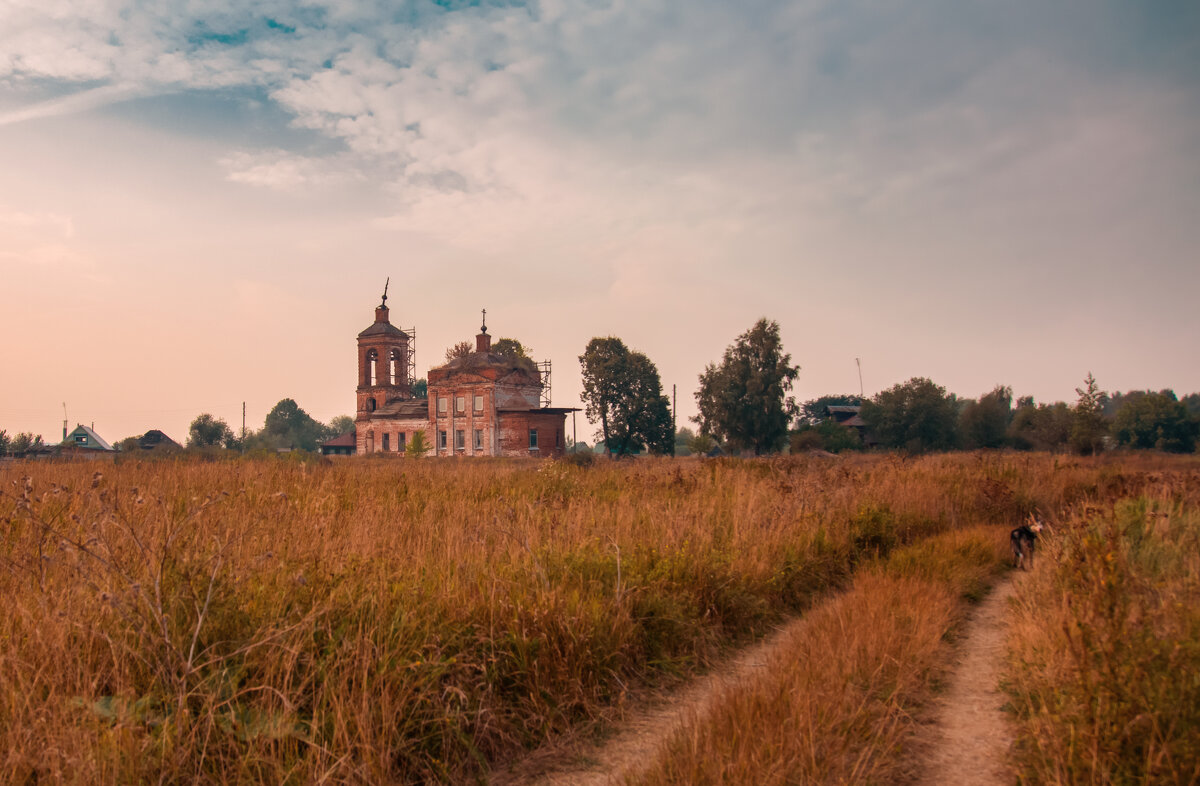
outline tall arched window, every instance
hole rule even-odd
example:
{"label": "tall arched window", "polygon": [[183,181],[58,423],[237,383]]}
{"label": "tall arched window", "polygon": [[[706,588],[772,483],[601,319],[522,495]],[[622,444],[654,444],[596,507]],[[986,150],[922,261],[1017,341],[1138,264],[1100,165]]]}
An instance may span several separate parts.
{"label": "tall arched window", "polygon": [[374,348],[367,352],[366,361],[366,376],[365,383],[370,386],[377,385],[377,373],[378,353]]}

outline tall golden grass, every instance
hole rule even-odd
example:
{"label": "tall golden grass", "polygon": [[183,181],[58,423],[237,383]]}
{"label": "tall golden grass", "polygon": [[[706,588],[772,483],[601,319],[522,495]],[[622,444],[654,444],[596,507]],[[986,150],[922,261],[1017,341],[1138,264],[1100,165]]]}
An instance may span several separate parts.
{"label": "tall golden grass", "polygon": [[701,669],[723,651],[847,581],[861,562],[935,534],[978,523],[1012,524],[1037,507],[1047,511],[1143,488],[1182,462],[1144,457],[1136,465],[1035,456],[958,455],[907,460],[883,457],[698,462],[644,461],[580,468],[558,463],[353,460],[336,463],[279,459],[203,462],[182,460],[110,465],[16,463],[0,467],[0,599],[0,768],[13,782],[41,779],[80,783],[179,780],[210,782],[406,782],[483,780],[493,768],[557,735],[584,731],[617,717],[628,694]]}
{"label": "tall golden grass", "polygon": [[1138,493],[1109,504],[1079,504],[1050,533],[1044,533],[1040,567],[1022,586],[1012,634],[1006,686],[1021,726],[1017,755],[1026,782],[1055,784],[1200,783],[1200,473],[1183,476],[1162,474]]}

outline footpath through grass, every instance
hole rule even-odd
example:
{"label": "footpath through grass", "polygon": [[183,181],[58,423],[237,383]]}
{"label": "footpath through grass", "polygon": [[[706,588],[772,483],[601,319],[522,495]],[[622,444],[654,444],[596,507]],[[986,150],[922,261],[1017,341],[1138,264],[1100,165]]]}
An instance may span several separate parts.
{"label": "footpath through grass", "polygon": [[0,687],[0,770],[13,779],[84,783],[160,781],[342,783],[485,780],[491,769],[550,739],[607,724],[631,692],[691,674],[848,579],[865,562],[971,523],[1012,525],[1036,507],[1048,511],[1141,488],[1178,467],[1165,459],[1139,459],[1136,464],[1069,460],[1048,456],[957,455],[906,460],[881,457],[755,461],[640,461],[585,468],[554,463],[356,460],[336,463],[270,459],[220,462],[168,461],[107,465],[21,462],[0,467]]}
{"label": "footpath through grass", "polygon": [[972,600],[979,598],[1004,567],[1006,547],[996,528],[979,528],[944,534],[901,549],[860,573],[847,591],[816,607],[777,649],[758,678],[728,688],[709,713],[681,727],[647,770],[626,776],[626,783],[643,785],[688,784],[894,783],[904,779],[911,756],[904,747],[912,740],[921,706],[927,701],[948,654],[947,636],[963,621]]}

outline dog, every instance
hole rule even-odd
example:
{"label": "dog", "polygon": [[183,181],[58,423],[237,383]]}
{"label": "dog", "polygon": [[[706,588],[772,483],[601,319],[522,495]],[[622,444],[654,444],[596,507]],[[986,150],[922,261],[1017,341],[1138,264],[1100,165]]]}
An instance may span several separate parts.
{"label": "dog", "polygon": [[1015,568],[1026,569],[1025,564],[1027,558],[1030,570],[1032,569],[1036,540],[1043,527],[1043,523],[1037,518],[1031,515],[1028,523],[1012,530],[1010,534],[1010,539]]}

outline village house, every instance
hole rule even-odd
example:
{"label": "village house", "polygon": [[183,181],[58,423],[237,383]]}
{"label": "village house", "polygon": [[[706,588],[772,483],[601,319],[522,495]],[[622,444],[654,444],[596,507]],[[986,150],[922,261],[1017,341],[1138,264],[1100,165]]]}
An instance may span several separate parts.
{"label": "village house", "polygon": [[386,292],[375,312],[375,322],[358,335],[358,385],[356,390],[355,451],[359,455],[371,453],[403,453],[418,432],[423,432],[431,456],[559,457],[565,454],[565,418],[572,408],[549,407],[543,402],[544,382],[541,369],[530,360],[491,352],[491,337],[484,322],[476,339],[474,351],[428,371],[427,399],[414,398],[411,390],[412,336],[390,323]]}

